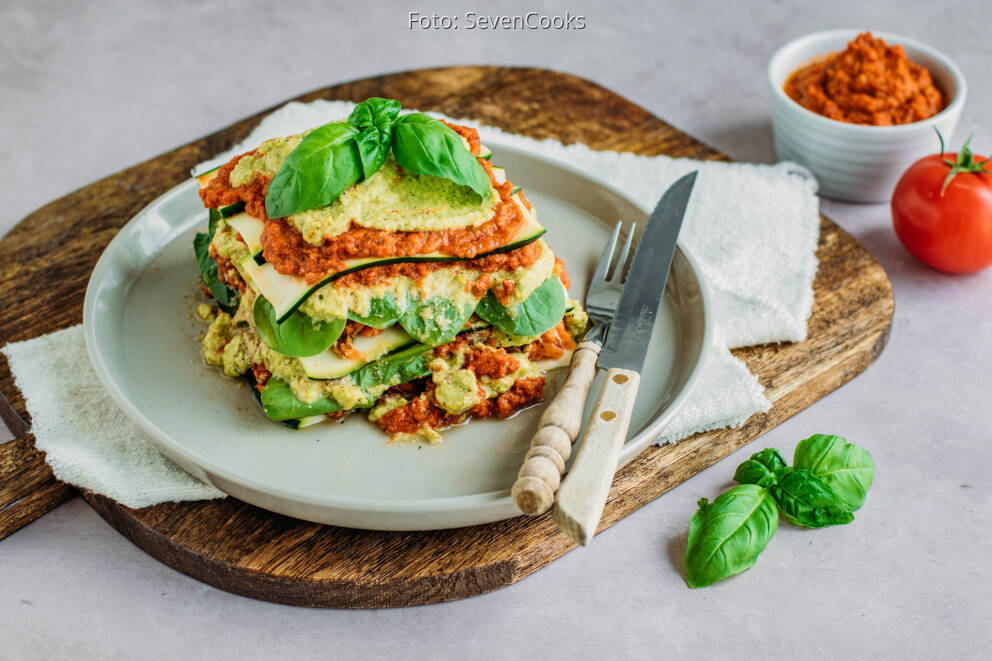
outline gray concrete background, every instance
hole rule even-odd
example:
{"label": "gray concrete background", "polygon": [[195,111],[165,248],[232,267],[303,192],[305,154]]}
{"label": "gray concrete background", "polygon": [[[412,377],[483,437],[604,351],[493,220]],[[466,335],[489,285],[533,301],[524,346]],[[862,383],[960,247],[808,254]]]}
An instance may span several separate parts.
{"label": "gray concrete background", "polygon": [[[942,276],[916,263],[893,238],[887,205],[861,206],[824,201],[823,210],[862,241],[886,267],[896,290],[897,310],[891,341],[876,365],[837,392],[603,533],[590,548],[573,552],[515,586],[461,602],[409,609],[353,612],[302,609],[259,602],[223,593],[165,567],[123,539],[78,498],[0,543],[0,658],[380,658],[840,658],[988,658],[992,607],[989,397],[992,356],[992,271],[965,277]],[[960,65],[972,86],[955,145],[974,129],[979,153],[992,152],[989,19],[984,7],[969,1],[691,2],[450,3],[438,12],[570,13],[586,15],[586,30],[570,32],[410,32],[407,11],[435,12],[429,4],[317,2],[20,2],[0,1],[0,200],[0,234],[38,205],[292,96],[328,84],[397,70],[460,63],[538,64],[594,79],[740,160],[773,160],[763,67],[777,45],[806,32],[835,27],[866,27],[914,36],[947,52]],[[735,466],[757,448],[774,445],[790,456],[796,441],[816,432],[840,433],[872,450],[878,466],[875,486],[853,525],[811,532],[784,525],[752,571],[705,590],[688,590],[680,573],[688,521],[700,496],[712,498],[729,485]]]}

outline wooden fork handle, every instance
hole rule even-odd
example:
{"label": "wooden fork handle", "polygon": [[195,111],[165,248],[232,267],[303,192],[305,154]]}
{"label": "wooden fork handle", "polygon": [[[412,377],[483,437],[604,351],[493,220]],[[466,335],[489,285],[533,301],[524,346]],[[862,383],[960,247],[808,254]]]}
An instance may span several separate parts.
{"label": "wooden fork handle", "polygon": [[570,456],[572,443],[577,436],[582,423],[582,414],[589,389],[595,377],[597,360],[602,346],[595,342],[582,342],[573,353],[567,377],[561,389],[541,417],[538,428],[511,492],[514,502],[523,513],[531,515],[542,514],[550,509],[565,469],[565,463]]}
{"label": "wooden fork handle", "polygon": [[596,532],[617,466],[621,449],[626,439],[641,376],[635,371],[611,367],[608,372],[572,466],[562,485],[552,514],[560,529],[576,543],[586,546]]}

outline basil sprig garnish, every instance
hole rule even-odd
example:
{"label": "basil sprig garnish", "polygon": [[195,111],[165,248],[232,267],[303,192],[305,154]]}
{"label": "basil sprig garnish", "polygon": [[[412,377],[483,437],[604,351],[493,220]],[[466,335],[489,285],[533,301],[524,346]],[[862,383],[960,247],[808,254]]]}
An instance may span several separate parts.
{"label": "basil sprig garnish", "polygon": [[458,134],[440,121],[419,113],[399,117],[401,106],[397,100],[372,97],[358,104],[346,121],[326,124],[310,132],[289,155],[271,181],[266,193],[266,213],[269,218],[279,218],[332,204],[349,187],[372,176],[384,163],[391,149],[398,163],[411,173],[441,177],[470,188],[482,198],[491,189],[490,180],[484,169],[467,148]]}
{"label": "basil sprig garnish", "polygon": [[742,484],[753,484],[763,487],[771,486],[777,482],[777,474],[788,466],[778,449],[766,449],[754,454],[751,458],[739,465],[733,479]]}
{"label": "basil sprig garnish", "polygon": [[397,161],[405,169],[416,174],[438,176],[469,187],[482,198],[491,188],[490,180],[484,168],[468,150],[457,133],[443,123],[424,114],[412,113],[399,119],[393,129],[392,149]]}
{"label": "basil sprig garnish", "polygon": [[872,484],[875,465],[870,453],[862,447],[847,442],[844,438],[834,435],[817,434],[801,442],[796,448],[793,462],[796,467],[805,468],[832,490],[835,495],[853,511],[861,507]]}
{"label": "basil sprig garnish", "polygon": [[335,122],[320,127],[309,133],[289,155],[271,181],[266,193],[266,213],[269,218],[278,218],[331,204],[341,193],[360,180],[362,173],[361,160],[355,138],[358,132],[352,125],[346,122]]}
{"label": "basil sprig garnish", "polygon": [[776,505],[770,494],[763,488],[749,484],[741,484],[729,490],[710,503],[704,498],[699,501],[697,511],[691,519],[686,556],[686,580],[690,587],[704,587],[722,579],[750,568],[776,532],[778,525],[778,515]]}
{"label": "basil sprig garnish", "polygon": [[356,128],[357,132],[355,137],[363,170],[363,179],[367,179],[378,170],[385,161],[390,149],[393,126],[396,122],[401,108],[400,104],[397,100],[372,97],[357,105],[348,119],[348,123]]}
{"label": "basil sprig garnish", "polygon": [[850,523],[854,518],[853,512],[862,506],[874,476],[874,463],[868,451],[838,436],[818,434],[801,441],[794,451],[793,466],[789,467],[777,449],[765,449],[753,455],[738,467],[734,477],[741,485],[733,488],[710,503],[703,499],[691,521],[686,554],[686,580],[690,587],[703,587],[750,568],[776,531],[778,510],[795,525],[812,528]]}

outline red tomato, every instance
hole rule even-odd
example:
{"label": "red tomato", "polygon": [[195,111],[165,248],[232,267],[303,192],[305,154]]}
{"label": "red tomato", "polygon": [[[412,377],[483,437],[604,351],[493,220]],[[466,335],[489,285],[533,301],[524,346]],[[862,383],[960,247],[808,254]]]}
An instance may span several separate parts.
{"label": "red tomato", "polygon": [[[910,253],[933,268],[950,273],[969,273],[981,270],[992,264],[992,162],[986,167],[987,157],[972,155],[966,142],[959,154],[935,154],[917,161],[904,174],[895,188],[891,203],[894,228],[899,239]],[[944,185],[952,170],[955,175]]]}

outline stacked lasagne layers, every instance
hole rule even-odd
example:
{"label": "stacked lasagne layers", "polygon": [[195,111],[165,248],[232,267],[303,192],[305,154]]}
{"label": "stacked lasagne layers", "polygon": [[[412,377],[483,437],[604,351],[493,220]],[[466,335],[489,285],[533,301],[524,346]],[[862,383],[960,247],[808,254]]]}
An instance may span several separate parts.
{"label": "stacked lasagne layers", "polygon": [[478,417],[506,417],[543,397],[546,370],[566,364],[587,323],[584,311],[566,296],[569,276],[544,239],[535,208],[492,159],[474,129],[450,125],[488,174],[491,188],[484,196],[445,178],[405,171],[390,154],[375,174],[347,189],[332,204],[280,218],[267,218],[265,198],[269,183],[305,134],[271,140],[200,177],[200,195],[210,214],[209,231],[197,237],[205,291],[219,304],[203,341],[204,358],[231,377],[248,377],[268,418],[297,428],[360,409],[393,439],[438,442],[438,430]]}

